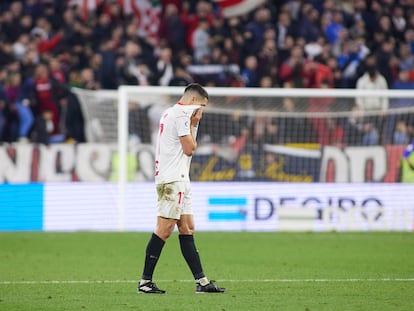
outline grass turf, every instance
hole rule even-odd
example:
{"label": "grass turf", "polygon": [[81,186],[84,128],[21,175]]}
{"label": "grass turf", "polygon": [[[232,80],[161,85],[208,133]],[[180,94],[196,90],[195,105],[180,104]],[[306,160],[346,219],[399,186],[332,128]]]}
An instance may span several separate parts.
{"label": "grass turf", "polygon": [[136,283],[141,273],[145,248],[150,233],[97,233],[89,232],[67,233],[28,233],[0,233],[0,310],[12,311],[17,310],[176,310],[312,310],[414,310],[414,234],[407,233],[245,233],[200,232],[195,235],[206,274],[228,290],[225,294],[194,294],[194,283],[180,251],[176,232],[167,243],[157,266],[154,278],[160,288],[168,290],[166,295],[136,295]]}

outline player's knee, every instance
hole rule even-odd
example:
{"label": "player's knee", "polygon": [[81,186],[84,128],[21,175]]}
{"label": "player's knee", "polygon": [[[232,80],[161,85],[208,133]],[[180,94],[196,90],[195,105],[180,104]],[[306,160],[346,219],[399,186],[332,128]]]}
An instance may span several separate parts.
{"label": "player's knee", "polygon": [[192,235],[194,232],[194,226],[183,225],[178,228],[179,232],[179,234],[186,235]]}
{"label": "player's knee", "polygon": [[165,241],[166,240],[171,236],[171,231],[163,229],[157,229],[155,232],[156,235],[160,238]]}
{"label": "player's knee", "polygon": [[155,234],[163,240],[165,241],[166,240],[170,237],[173,231],[174,227],[175,226],[159,226],[161,225],[157,226],[156,231],[155,229]]}

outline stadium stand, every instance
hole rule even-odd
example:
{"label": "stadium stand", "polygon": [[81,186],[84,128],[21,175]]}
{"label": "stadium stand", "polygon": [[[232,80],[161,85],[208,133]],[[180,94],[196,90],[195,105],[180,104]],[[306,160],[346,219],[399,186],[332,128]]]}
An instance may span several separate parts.
{"label": "stadium stand", "polygon": [[[245,14],[229,17],[215,1],[139,1],[140,5],[147,3],[145,10],[133,0],[129,1],[131,7],[121,6],[124,1],[112,0],[85,1],[81,0],[55,1],[46,0],[28,1],[5,1],[0,2],[0,142],[31,142],[42,143],[65,142],[84,142],[83,117],[78,100],[71,90],[71,86],[90,90],[115,89],[120,85],[161,85],[182,86],[194,80],[208,86],[250,87],[345,88],[364,88],[364,76],[375,75],[381,78],[383,88],[414,89],[414,1],[410,0],[343,0],[313,0],[258,1],[259,6]],[[367,144],[377,144],[381,142],[406,143],[414,137],[413,118],[404,117],[387,120],[374,120],[374,126],[385,126],[382,139],[374,138],[367,140]],[[309,120],[314,131],[319,132],[322,124]],[[413,103],[395,102],[391,106],[409,106]],[[349,109],[366,109],[361,102],[358,107]],[[401,131],[394,134],[396,127]]]}

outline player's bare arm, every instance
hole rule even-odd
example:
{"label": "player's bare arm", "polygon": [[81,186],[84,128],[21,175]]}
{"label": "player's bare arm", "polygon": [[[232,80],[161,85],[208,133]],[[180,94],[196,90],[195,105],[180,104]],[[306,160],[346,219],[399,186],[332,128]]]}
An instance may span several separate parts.
{"label": "player's bare arm", "polygon": [[182,136],[181,135],[180,140],[183,150],[184,154],[188,156],[192,156],[195,151],[197,147],[197,143],[194,134],[194,128],[198,126],[198,124],[202,117],[202,109],[200,108],[194,112],[190,118],[190,135]]}
{"label": "player's bare arm", "polygon": [[184,154],[185,154],[188,156],[192,156],[195,151],[196,147],[197,149],[197,144],[192,135],[185,135],[187,136],[182,136],[181,135],[180,140]]}

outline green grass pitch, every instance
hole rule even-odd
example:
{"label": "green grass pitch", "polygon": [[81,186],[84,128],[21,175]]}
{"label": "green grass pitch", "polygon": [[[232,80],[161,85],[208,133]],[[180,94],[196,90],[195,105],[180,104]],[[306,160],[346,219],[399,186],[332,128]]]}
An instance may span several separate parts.
{"label": "green grass pitch", "polygon": [[68,310],[226,310],[298,310],[303,311],[344,310],[414,310],[414,235],[410,233],[334,233],[247,233],[200,232],[196,234],[196,240],[206,274],[228,290],[223,294],[195,294],[192,277],[179,250],[177,232],[168,240],[157,267],[154,278],[160,288],[168,290],[166,295],[145,295],[136,293],[136,283],[141,273],[145,248],[150,233],[98,233],[94,232],[54,233],[27,232],[23,233],[0,233],[0,310],[10,311],[19,310],[59,311]]}

